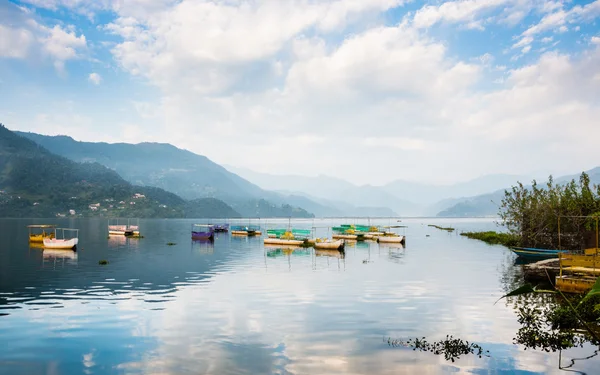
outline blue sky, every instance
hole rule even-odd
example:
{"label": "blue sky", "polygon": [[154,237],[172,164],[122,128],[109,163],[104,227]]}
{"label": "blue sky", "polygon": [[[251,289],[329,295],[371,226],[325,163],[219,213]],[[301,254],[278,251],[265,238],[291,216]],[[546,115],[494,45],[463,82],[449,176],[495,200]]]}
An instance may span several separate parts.
{"label": "blue sky", "polygon": [[397,179],[439,183],[455,182],[497,172],[531,176],[574,173],[599,165],[592,153],[600,134],[597,120],[600,116],[600,1],[496,0],[422,1],[383,0],[236,1],[176,0],[46,0],[0,1],[0,86],[5,94],[0,105],[0,121],[12,129],[69,135],[79,140],[118,142],[169,142],[222,163],[275,174],[331,175],[362,184],[381,184]]}

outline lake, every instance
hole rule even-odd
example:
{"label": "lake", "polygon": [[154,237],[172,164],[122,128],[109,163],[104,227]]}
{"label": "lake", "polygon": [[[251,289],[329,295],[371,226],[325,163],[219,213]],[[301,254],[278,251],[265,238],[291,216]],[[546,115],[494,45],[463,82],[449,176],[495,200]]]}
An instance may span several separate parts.
{"label": "lake", "polygon": [[[510,250],[461,237],[456,232],[497,229],[492,219],[403,219],[398,233],[406,235],[406,248],[390,247],[366,242],[347,247],[343,258],[318,254],[311,248],[292,252],[263,247],[262,238],[235,237],[220,233],[213,244],[191,242],[189,229],[194,220],[139,220],[143,239],[107,238],[107,221],[99,219],[0,219],[0,340],[4,343],[0,355],[0,374],[400,374],[486,373],[559,374],[559,353],[539,352],[512,343],[519,326],[513,304],[506,300],[493,304],[519,280],[521,269]],[[454,362],[428,352],[389,346],[386,339],[407,339],[425,337],[431,341],[443,339],[447,334],[476,343],[489,351],[489,357],[463,356]],[[78,251],[48,251],[29,247],[26,225],[47,223],[80,229]],[[331,235],[325,227],[349,222],[345,220],[291,220],[294,228],[316,228],[319,236]],[[560,365],[567,366],[572,358],[582,358],[595,354],[593,346],[563,351]],[[598,374],[600,359],[577,360],[569,370]],[[450,233],[426,226],[432,224],[455,227],[458,231]],[[269,220],[273,226],[286,227],[289,220]],[[371,224],[400,224],[386,219]],[[99,260],[108,260],[109,265],[99,265]]]}

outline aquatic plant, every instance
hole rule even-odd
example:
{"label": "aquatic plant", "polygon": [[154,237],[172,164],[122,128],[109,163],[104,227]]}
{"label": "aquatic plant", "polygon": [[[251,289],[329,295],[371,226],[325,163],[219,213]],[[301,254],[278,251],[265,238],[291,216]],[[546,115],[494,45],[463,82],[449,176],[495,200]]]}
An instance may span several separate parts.
{"label": "aquatic plant", "polygon": [[599,324],[600,318],[600,276],[594,286],[585,296],[575,295],[566,295],[557,290],[541,290],[526,284],[499,298],[514,297],[520,298],[524,295],[554,294],[557,298],[550,300],[545,300],[540,303],[531,300],[521,301],[521,306],[517,301],[516,306],[519,322],[522,326],[514,339],[514,343],[523,345],[527,348],[539,349],[547,352],[582,346],[586,341],[600,346]]}
{"label": "aquatic plant", "polygon": [[169,246],[173,246],[177,244],[173,242],[169,242],[165,245]]}
{"label": "aquatic plant", "polygon": [[483,356],[489,357],[489,351],[483,349],[480,345],[457,338],[455,338],[451,335],[447,335],[445,339],[431,343],[427,341],[425,337],[406,340],[387,338],[387,345],[394,347],[406,347],[425,352],[430,352],[436,355],[444,355],[444,358],[453,362],[462,355],[474,354],[480,358]]}
{"label": "aquatic plant", "polygon": [[455,228],[449,227],[444,227],[436,225],[430,224],[429,227],[432,227],[437,229],[446,231],[451,232],[452,232],[456,229]]}
{"label": "aquatic plant", "polygon": [[106,260],[100,260],[99,263],[99,265],[107,265],[109,262]]}
{"label": "aquatic plant", "polygon": [[519,238],[517,235],[510,233],[504,233],[492,231],[487,231],[483,232],[464,232],[459,235],[469,237],[467,238],[480,240],[492,245],[503,245],[508,247],[519,246],[520,244]]}

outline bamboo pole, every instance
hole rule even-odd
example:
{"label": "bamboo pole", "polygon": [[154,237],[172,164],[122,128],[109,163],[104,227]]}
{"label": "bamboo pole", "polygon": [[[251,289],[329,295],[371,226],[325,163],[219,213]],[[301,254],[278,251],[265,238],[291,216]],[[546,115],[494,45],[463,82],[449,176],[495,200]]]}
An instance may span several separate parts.
{"label": "bamboo pole", "polygon": [[560,224],[560,216],[558,216],[558,249],[561,250],[561,241]]}

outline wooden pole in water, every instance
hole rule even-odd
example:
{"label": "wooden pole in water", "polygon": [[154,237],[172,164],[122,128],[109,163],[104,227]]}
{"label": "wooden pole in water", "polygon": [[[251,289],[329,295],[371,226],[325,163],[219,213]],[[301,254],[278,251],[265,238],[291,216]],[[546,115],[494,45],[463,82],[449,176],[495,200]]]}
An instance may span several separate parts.
{"label": "wooden pole in water", "polygon": [[561,250],[561,243],[560,226],[560,216],[558,216],[558,249]]}
{"label": "wooden pole in water", "polygon": [[598,254],[598,217],[596,217],[596,254]]}

